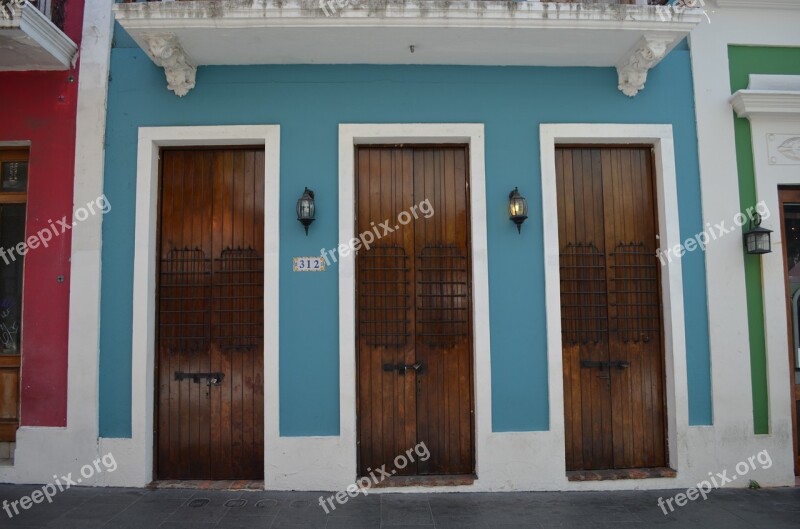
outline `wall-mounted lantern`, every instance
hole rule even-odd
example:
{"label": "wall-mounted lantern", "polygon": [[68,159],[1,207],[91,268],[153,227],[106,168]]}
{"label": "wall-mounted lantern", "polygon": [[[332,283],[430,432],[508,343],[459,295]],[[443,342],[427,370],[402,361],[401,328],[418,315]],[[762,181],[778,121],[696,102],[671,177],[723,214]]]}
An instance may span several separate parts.
{"label": "wall-mounted lantern", "polygon": [[771,252],[771,230],[761,227],[761,216],[756,213],[752,218],[750,224],[750,229],[744,233],[744,242],[746,253],[753,255],[765,254]]}
{"label": "wall-mounted lantern", "polygon": [[509,217],[516,225],[520,234],[521,232],[521,225],[528,217],[528,212],[527,201],[519,192],[517,187],[509,194]]}
{"label": "wall-mounted lantern", "polygon": [[303,194],[300,199],[298,199],[296,207],[297,217],[298,220],[304,227],[307,236],[309,227],[315,219],[315,211],[314,192],[306,187]]}

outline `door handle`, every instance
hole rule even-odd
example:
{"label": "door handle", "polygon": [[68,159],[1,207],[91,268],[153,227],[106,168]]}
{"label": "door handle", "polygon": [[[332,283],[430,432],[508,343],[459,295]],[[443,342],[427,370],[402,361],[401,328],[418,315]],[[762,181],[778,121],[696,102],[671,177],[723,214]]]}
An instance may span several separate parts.
{"label": "door handle", "polygon": [[602,370],[614,368],[621,369],[625,369],[630,367],[630,362],[626,361],[601,361],[581,360],[581,368],[591,368],[598,367]]}
{"label": "door handle", "polygon": [[397,364],[383,364],[383,370],[387,372],[398,371],[398,374],[405,375],[408,370],[413,370],[418,373],[424,372],[424,364],[421,362],[417,362],[413,364],[405,364],[401,363]]}
{"label": "door handle", "polygon": [[201,380],[207,380],[207,384],[210,386],[220,386],[224,378],[225,374],[221,372],[174,372],[174,380],[181,381],[186,379],[190,379],[195,383],[199,384]]}

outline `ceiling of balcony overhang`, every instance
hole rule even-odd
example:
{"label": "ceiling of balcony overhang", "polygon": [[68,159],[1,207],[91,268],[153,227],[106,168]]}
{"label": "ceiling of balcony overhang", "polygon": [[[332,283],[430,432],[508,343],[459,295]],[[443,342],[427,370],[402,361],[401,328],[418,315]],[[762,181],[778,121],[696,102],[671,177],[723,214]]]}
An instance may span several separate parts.
{"label": "ceiling of balcony overhang", "polygon": [[44,15],[35,7],[28,3],[14,11],[14,17],[0,20],[0,71],[63,70],[69,69],[72,65],[78,50],[77,45],[73,42]]}
{"label": "ceiling of balcony overhang", "polygon": [[336,9],[334,16],[326,16],[320,2],[264,0],[247,1],[227,0],[186,2],[150,2],[118,4],[116,16],[123,27],[144,48],[144,35],[165,32],[176,35],[187,54],[196,65],[245,64],[340,64],[344,63],[397,64],[539,65],[544,66],[614,66],[644,34],[669,35],[676,44],[703,18],[701,12],[686,10],[668,20],[653,7],[570,4],[544,4],[537,2],[382,1],[380,9],[366,2],[345,2],[345,8],[338,8],[333,0],[325,10]]}
{"label": "ceiling of balcony overhang", "polygon": [[195,67],[205,65],[300,64],[421,64],[530,66],[567,66],[618,67],[621,90],[631,97],[642,88],[647,72],[704,19],[703,10],[664,11],[664,7],[625,5],[489,1],[383,0],[376,2],[348,0],[197,0],[174,2],[140,2],[115,5],[116,19],[156,64],[165,68],[170,90],[182,96],[194,87]]}

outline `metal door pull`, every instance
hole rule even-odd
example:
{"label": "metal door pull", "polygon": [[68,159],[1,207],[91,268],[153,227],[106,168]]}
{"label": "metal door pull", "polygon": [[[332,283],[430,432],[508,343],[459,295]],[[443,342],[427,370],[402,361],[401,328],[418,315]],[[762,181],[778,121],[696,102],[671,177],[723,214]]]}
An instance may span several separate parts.
{"label": "metal door pull", "polygon": [[630,362],[626,361],[599,361],[581,360],[581,368],[590,368],[599,367],[601,370],[613,368],[621,369],[625,369],[630,367]]}
{"label": "metal door pull", "polygon": [[399,375],[404,375],[408,370],[412,369],[418,373],[424,372],[424,365],[422,362],[418,362],[414,364],[383,364],[383,370],[387,372],[398,371]]}
{"label": "metal door pull", "polygon": [[208,381],[208,385],[219,386],[224,378],[224,373],[218,372],[205,373],[201,372],[194,373],[188,372],[175,372],[174,375],[175,380],[181,381],[186,379],[190,379],[195,383],[200,383],[200,381],[204,379]]}

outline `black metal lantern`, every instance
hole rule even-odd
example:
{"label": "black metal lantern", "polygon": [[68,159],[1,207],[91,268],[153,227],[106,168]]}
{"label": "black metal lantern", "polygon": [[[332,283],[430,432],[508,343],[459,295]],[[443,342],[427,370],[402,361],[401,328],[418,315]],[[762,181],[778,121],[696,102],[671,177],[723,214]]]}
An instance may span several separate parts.
{"label": "black metal lantern", "polygon": [[297,217],[298,220],[304,227],[307,236],[309,227],[315,219],[315,211],[314,192],[306,187],[303,194],[300,199],[298,199],[296,207]]}
{"label": "black metal lantern", "polygon": [[509,194],[509,217],[517,226],[519,234],[521,231],[521,225],[528,217],[527,212],[528,214],[527,200],[522,196],[520,194],[517,187]]}
{"label": "black metal lantern", "polygon": [[761,227],[761,216],[757,213],[751,218],[750,229],[743,234],[746,253],[755,255],[771,253],[771,230]]}

